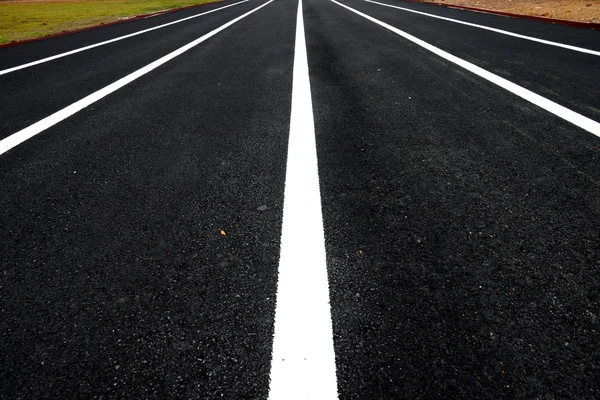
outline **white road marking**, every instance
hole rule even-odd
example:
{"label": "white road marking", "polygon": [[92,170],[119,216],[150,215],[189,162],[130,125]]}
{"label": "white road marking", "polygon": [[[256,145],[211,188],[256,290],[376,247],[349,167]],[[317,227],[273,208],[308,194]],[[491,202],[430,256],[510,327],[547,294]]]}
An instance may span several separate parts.
{"label": "white road marking", "polygon": [[71,55],[105,45],[129,38],[179,23],[221,10],[250,1],[248,0],[243,0],[238,2],[222,7],[195,15],[181,19],[143,30],[104,41],[55,55],[17,66],[2,70],[0,70],[0,76],[16,71],[51,61]]}
{"label": "white road marking", "polygon": [[244,18],[269,4],[275,0],[271,0],[258,7],[236,18],[178,49],[130,74],[95,92],[49,116],[23,129],[0,141],[0,155],[4,153],[72,115],[144,75],[189,50]]}
{"label": "white road marking", "polygon": [[284,201],[276,312],[275,316],[273,352],[270,380],[269,400],[317,399],[322,400],[337,399],[337,385],[325,250],[313,116],[302,8],[302,0],[298,3],[293,79],[292,102]]}
{"label": "white road marking", "polygon": [[351,11],[393,32],[418,45],[451,62],[495,84],[540,107],[597,136],[600,136],[600,123],[584,116],[556,103],[520,86],[453,55],[411,35],[392,26],[334,0],[329,0],[334,3]]}
{"label": "white road marking", "polygon": [[575,46],[560,43],[528,36],[482,25],[471,23],[455,19],[440,16],[410,9],[370,0],[366,0],[364,1],[376,4],[409,12],[434,18],[452,22],[482,29],[510,36],[558,47],[593,55],[600,56],[600,51],[593,50]]}

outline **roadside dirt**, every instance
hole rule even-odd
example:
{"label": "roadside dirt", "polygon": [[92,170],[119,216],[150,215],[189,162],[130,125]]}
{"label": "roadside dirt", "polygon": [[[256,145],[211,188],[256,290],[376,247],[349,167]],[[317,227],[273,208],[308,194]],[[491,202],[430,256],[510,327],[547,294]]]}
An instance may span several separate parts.
{"label": "roadside dirt", "polygon": [[600,0],[435,0],[434,3],[450,5],[459,5],[497,11],[541,17],[591,23],[600,23]]}

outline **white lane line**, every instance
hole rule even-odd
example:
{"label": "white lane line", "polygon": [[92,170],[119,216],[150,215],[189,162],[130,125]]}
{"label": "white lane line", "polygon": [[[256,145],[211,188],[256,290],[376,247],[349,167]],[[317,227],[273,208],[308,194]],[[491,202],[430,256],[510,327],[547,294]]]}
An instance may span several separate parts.
{"label": "white lane line", "polygon": [[584,116],[541,96],[533,92],[466,61],[455,56],[428,43],[377,19],[338,2],[335,0],[329,0],[334,3],[371,21],[393,32],[418,45],[451,62],[491,82],[548,111],[597,136],[600,136],[600,123]]}
{"label": "white lane line", "polygon": [[325,250],[313,116],[302,8],[302,0],[298,4],[293,75],[292,103],[284,201],[276,312],[275,316],[273,352],[270,379],[269,400],[317,399],[322,400],[337,399],[337,385]]}
{"label": "white lane line", "polygon": [[264,7],[275,0],[271,0],[258,7],[238,17],[180,48],[130,74],[95,92],[49,116],[23,129],[0,141],[0,155],[6,152],[20,144],[72,115],[144,75],[194,47],[227,28],[240,20]]}
{"label": "white lane line", "polygon": [[208,14],[250,1],[248,0],[243,0],[238,2],[222,7],[195,15],[174,21],[136,32],[97,43],[55,55],[17,66],[2,70],[0,70],[0,76],[16,71],[44,63],[81,52],[129,38],[169,26],[176,24]]}
{"label": "white lane line", "polygon": [[600,56],[600,51],[593,50],[575,46],[560,43],[528,36],[482,25],[476,24],[454,19],[418,11],[402,7],[392,5],[371,0],[364,0],[367,2],[383,6],[397,9],[409,12],[434,18],[447,21],[478,28],[510,36],[558,47],[593,55]]}

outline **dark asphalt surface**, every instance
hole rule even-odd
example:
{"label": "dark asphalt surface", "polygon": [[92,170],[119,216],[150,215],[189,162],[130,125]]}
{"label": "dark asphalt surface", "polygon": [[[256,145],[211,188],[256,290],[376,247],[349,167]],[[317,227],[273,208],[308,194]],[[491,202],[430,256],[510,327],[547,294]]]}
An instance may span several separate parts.
{"label": "dark asphalt surface", "polygon": [[[4,398],[261,398],[267,395],[289,119],[296,9],[280,1],[260,10],[203,44],[95,104],[0,158],[2,177],[2,256],[1,393]],[[209,25],[215,28],[245,11],[238,10]],[[154,58],[164,54],[159,47]],[[269,24],[276,17],[281,24]],[[238,43],[240,35],[249,39]]]}
{"label": "dark asphalt surface", "polygon": [[[304,0],[304,17],[315,124],[339,395],[340,399],[597,399],[600,393],[600,139],[330,1]],[[268,392],[291,99],[297,0],[277,0],[185,53],[0,156],[0,399],[108,398],[266,399]],[[0,77],[0,140],[155,60],[265,2],[254,0],[196,19]],[[354,0],[346,4],[593,119],[600,120],[600,58]],[[0,50],[0,70],[9,67],[230,4],[230,1]],[[383,2],[600,51],[600,32],[393,0]]]}

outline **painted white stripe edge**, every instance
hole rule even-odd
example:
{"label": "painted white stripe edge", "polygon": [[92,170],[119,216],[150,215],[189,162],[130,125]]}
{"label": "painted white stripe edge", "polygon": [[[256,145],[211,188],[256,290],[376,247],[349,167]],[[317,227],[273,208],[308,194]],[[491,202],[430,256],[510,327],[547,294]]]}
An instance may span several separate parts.
{"label": "painted white stripe edge", "polygon": [[600,51],[597,51],[576,46],[569,45],[519,34],[508,31],[468,22],[427,13],[393,5],[371,0],[365,0],[363,1],[383,6],[397,9],[409,12],[434,18],[447,21],[478,28],[510,36],[528,40],[544,44],[580,52],[598,56],[600,56]]}
{"label": "painted white stripe edge", "polygon": [[337,385],[325,250],[313,115],[302,9],[302,0],[298,4],[293,75],[292,102],[284,200],[280,258],[274,330],[269,400],[315,399],[324,400],[337,399]]}
{"label": "painted white stripe edge", "polygon": [[520,86],[479,67],[469,62],[459,58],[424,41],[413,36],[390,25],[345,5],[335,0],[329,0],[334,3],[383,27],[451,62],[495,84],[565,120],[595,135],[600,137],[600,123],[593,120],[571,110]]}
{"label": "painted white stripe edge", "polygon": [[187,51],[249,15],[264,7],[275,0],[270,0],[258,7],[236,18],[195,40],[126,76],[47,117],[23,129],[0,141],[0,156],[20,144],[65,119],[79,111],[128,84]]}
{"label": "painted white stripe edge", "polygon": [[172,25],[176,24],[208,14],[250,1],[248,0],[244,0],[212,10],[198,14],[174,21],[125,35],[97,43],[72,50],[52,56],[41,59],[6,69],[0,71],[0,76],[16,71],[51,61],[71,55],[105,45],[129,38],[146,33]]}

